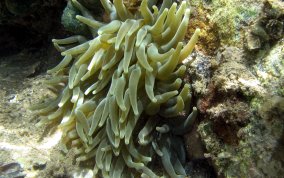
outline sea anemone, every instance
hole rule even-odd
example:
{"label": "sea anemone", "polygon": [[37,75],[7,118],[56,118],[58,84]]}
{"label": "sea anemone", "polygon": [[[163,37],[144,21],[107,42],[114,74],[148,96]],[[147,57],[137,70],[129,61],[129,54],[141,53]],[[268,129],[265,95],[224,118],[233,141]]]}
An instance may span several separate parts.
{"label": "sea anemone", "polygon": [[[184,84],[183,80],[187,67],[182,62],[192,51],[198,38],[199,28],[195,31],[194,35],[185,46],[182,41],[187,31],[190,12],[185,1],[178,4],[168,0],[164,0],[160,8],[143,0],[137,12],[131,12],[127,9],[122,0],[101,0],[102,5],[109,16],[110,22],[98,22],[88,10],[75,0],[71,2],[82,13],[76,16],[77,20],[88,26],[92,39],[81,36],[73,36],[65,39],[53,40],[54,45],[61,53],[64,58],[56,67],[47,72],[53,75],[53,79],[47,81],[51,90],[59,94],[55,98],[33,107],[43,118],[37,125],[42,125],[48,123],[57,123],[63,133],[62,140],[65,146],[65,151],[74,146],[78,162],[93,159],[95,163],[94,168],[94,173],[106,177],[156,177],[163,175],[167,177],[185,177],[186,175],[183,165],[185,161],[185,152],[182,140],[178,135],[183,135],[188,129],[194,120],[197,114],[196,108],[190,109],[191,92],[189,84]],[[160,160],[164,169],[154,171],[155,164]]]}

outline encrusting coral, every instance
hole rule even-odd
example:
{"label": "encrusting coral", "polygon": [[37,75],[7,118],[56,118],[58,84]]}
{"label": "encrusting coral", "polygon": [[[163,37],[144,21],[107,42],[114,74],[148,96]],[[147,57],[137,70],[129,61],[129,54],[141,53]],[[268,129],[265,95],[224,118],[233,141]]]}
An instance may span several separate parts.
{"label": "encrusting coral", "polygon": [[[138,11],[134,14],[127,9],[121,0],[100,0],[111,21],[107,23],[96,21],[90,12],[77,1],[72,0],[73,5],[80,10],[82,15],[75,16],[82,23],[87,25],[93,37],[89,40],[82,36],[73,36],[65,39],[53,40],[55,46],[65,58],[55,67],[47,72],[53,75],[53,79],[47,81],[52,91],[60,94],[55,98],[33,107],[43,118],[38,124],[39,126],[48,123],[57,123],[63,133],[62,140],[65,146],[65,151],[71,147],[76,147],[77,161],[79,162],[91,159],[95,160],[94,172],[104,177],[158,177],[158,175],[168,177],[185,177],[186,175],[183,165],[185,161],[185,152],[181,138],[177,135],[183,135],[188,129],[198,113],[195,106],[190,114],[190,107],[191,93],[189,84],[183,84],[182,79],[188,67],[181,62],[191,53],[198,38],[199,29],[197,29],[190,41],[184,46],[182,42],[186,33],[190,12],[185,1],[179,4],[164,0],[159,10],[156,5],[148,4],[147,0],[142,1]],[[153,159],[161,160],[164,170],[153,172]],[[189,117],[176,117],[182,114]]]}

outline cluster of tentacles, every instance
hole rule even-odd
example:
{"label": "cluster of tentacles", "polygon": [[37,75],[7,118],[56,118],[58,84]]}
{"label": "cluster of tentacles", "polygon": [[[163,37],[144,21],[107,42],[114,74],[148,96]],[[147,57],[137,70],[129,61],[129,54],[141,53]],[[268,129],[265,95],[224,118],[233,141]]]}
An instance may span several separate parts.
{"label": "cluster of tentacles", "polygon": [[[75,36],[58,40],[52,40],[55,46],[65,58],[56,67],[48,71],[54,77],[46,82],[52,91],[58,93],[57,97],[34,107],[43,117],[38,125],[56,122],[63,133],[62,141],[66,151],[71,147],[76,147],[77,161],[83,161],[91,159],[95,160],[94,172],[105,177],[156,177],[160,176],[181,177],[187,176],[183,167],[185,161],[185,152],[182,140],[179,136],[185,133],[197,114],[196,108],[190,109],[191,92],[189,84],[184,84],[183,80],[187,67],[182,62],[192,51],[198,38],[199,30],[196,31],[190,41],[184,46],[182,42],[186,33],[189,19],[189,10],[185,1],[178,5],[170,0],[163,1],[160,9],[146,0],[142,1],[139,10],[134,14],[127,10],[122,0],[100,0],[103,6],[110,17],[111,21],[107,23],[96,21],[91,13],[77,1],[73,0],[73,5],[80,10],[82,15],[76,15],[77,19],[88,26],[93,39],[88,40],[82,36]],[[160,160],[164,169],[160,171],[153,171],[154,159]],[[183,114],[189,117],[176,117]]]}

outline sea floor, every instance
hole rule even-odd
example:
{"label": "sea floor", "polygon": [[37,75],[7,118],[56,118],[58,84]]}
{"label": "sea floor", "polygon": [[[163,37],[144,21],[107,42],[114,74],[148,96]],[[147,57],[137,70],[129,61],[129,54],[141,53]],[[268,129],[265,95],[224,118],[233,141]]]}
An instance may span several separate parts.
{"label": "sea floor", "polygon": [[59,148],[60,132],[49,127],[40,128],[35,126],[40,119],[36,114],[29,110],[30,106],[37,103],[43,98],[48,97],[51,93],[47,89],[43,82],[48,76],[43,72],[48,67],[49,63],[55,54],[53,48],[46,48],[48,49],[23,51],[13,55],[0,57],[0,178],[11,177],[24,177],[28,178],[37,177],[71,177],[70,173],[79,168],[73,161],[72,150],[68,155],[64,155]]}

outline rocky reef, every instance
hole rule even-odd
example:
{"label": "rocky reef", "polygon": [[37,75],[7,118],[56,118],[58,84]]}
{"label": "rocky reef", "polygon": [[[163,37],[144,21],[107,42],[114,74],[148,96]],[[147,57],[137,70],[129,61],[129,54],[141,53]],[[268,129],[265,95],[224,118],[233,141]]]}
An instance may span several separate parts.
{"label": "rocky reef", "polygon": [[[196,17],[204,16],[205,20],[200,18],[194,22],[200,26],[201,30],[213,29],[211,35],[219,40],[212,40],[201,35],[202,40],[199,45],[202,51],[191,57],[195,58],[194,67],[190,68],[190,73],[193,79],[193,89],[197,97],[197,107],[200,111],[199,122],[195,132],[205,147],[203,157],[211,159],[216,171],[220,177],[282,177],[284,164],[283,153],[283,128],[284,124],[283,109],[283,22],[283,1],[245,1],[241,0],[236,3],[230,5],[230,1],[195,1]],[[203,48],[204,43],[216,44],[217,48]],[[223,3],[225,9],[219,8]]]}

